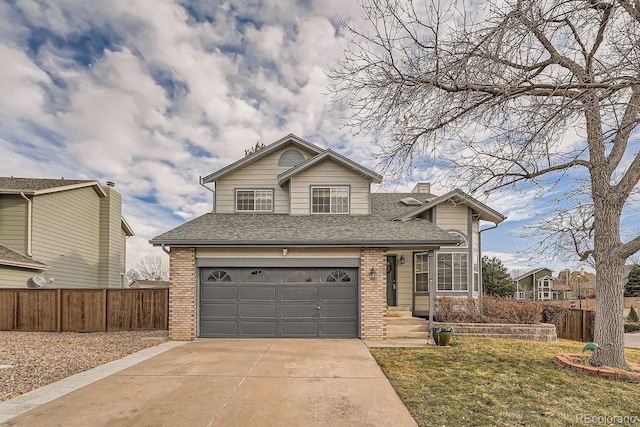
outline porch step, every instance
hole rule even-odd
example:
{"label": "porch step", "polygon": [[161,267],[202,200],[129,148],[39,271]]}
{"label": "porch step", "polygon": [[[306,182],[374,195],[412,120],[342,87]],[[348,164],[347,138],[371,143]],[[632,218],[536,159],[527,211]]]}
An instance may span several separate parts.
{"label": "porch step", "polygon": [[399,309],[395,307],[390,307],[387,316],[387,338],[428,339],[428,326],[425,319],[413,317],[412,318],[410,309],[406,307]]}
{"label": "porch step", "polygon": [[422,339],[427,339],[428,337],[428,332],[412,331],[414,332],[408,331],[397,332],[387,331],[387,338],[399,338]]}
{"label": "porch step", "polygon": [[388,307],[387,310],[387,317],[412,317],[412,312],[411,307],[398,306],[398,307],[392,306],[394,307]]}
{"label": "porch step", "polygon": [[426,320],[421,318],[411,317],[387,317],[387,325],[426,325]]}

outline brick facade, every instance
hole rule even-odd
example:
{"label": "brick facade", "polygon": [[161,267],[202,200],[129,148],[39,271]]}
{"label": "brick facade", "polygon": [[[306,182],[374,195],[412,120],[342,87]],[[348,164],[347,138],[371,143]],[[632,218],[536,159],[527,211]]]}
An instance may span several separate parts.
{"label": "brick facade", "polygon": [[169,338],[172,340],[194,340],[196,336],[196,269],[195,248],[172,247],[170,253],[170,277],[169,300]]}
{"label": "brick facade", "polygon": [[[361,248],[360,258],[361,264],[361,276],[360,307],[361,339],[382,339],[386,338],[387,320],[386,313],[387,309],[386,280],[386,248]],[[371,280],[370,273],[372,268],[374,268],[377,276],[375,280]]]}

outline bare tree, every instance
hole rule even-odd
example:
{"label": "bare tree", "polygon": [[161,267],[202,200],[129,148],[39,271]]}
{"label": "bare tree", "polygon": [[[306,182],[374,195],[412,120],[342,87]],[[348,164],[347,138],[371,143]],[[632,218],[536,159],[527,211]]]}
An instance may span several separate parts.
{"label": "bare tree", "polygon": [[149,254],[139,260],[135,268],[128,271],[127,276],[129,282],[136,280],[169,281],[169,263],[167,257],[159,255],[153,255]]}
{"label": "bare tree", "polygon": [[569,246],[584,260],[591,259],[597,271],[597,302],[595,340],[601,344],[614,343],[593,354],[591,364],[629,368],[624,358],[623,287],[621,281],[625,260],[640,249],[640,235],[621,235],[621,218],[640,181],[640,154],[637,149],[640,102],[640,3],[629,0],[552,0],[546,1],[490,0],[471,11],[454,2],[441,5],[435,0],[361,0],[365,21],[359,25],[344,23],[350,41],[344,61],[328,71],[332,81],[330,90],[344,110],[344,123],[356,133],[372,134],[380,149],[380,158],[388,173],[406,175],[415,167],[433,166],[446,172],[449,179],[472,193],[532,189],[557,192],[555,206],[540,217],[536,231],[544,236],[544,247],[554,252]]}

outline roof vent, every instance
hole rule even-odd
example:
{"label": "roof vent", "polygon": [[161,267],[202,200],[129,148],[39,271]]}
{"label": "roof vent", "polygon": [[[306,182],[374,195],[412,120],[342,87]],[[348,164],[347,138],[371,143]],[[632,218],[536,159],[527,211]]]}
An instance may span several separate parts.
{"label": "roof vent", "polygon": [[110,187],[114,187],[115,185],[116,184],[112,181],[108,181],[107,180],[106,185]]}
{"label": "roof vent", "polygon": [[421,206],[422,204],[422,202],[412,197],[408,197],[401,199],[401,202],[407,206]]}

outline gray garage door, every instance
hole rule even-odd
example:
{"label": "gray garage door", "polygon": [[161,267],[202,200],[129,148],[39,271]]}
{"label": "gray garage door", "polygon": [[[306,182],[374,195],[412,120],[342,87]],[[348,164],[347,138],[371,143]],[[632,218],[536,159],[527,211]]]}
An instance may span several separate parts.
{"label": "gray garage door", "polygon": [[199,268],[200,280],[200,293],[199,328],[201,337],[307,337],[352,338],[358,337],[358,270],[353,268],[221,268]]}

